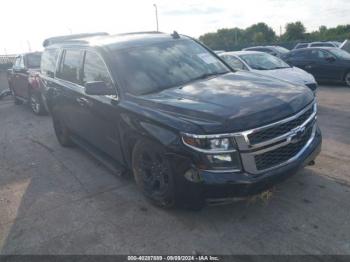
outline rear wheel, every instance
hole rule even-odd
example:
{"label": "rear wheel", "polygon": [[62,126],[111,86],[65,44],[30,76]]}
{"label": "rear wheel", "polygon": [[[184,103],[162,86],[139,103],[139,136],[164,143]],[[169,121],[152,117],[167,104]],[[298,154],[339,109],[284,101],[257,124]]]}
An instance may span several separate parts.
{"label": "rear wheel", "polygon": [[54,129],[57,139],[61,146],[66,147],[70,147],[74,146],[74,144],[71,139],[71,135],[69,130],[64,123],[60,118],[54,115],[52,115]]}
{"label": "rear wheel", "polygon": [[35,92],[31,93],[30,92],[29,99],[29,103],[32,111],[37,115],[41,115],[45,114],[45,111],[40,94]]}
{"label": "rear wheel", "polygon": [[345,82],[349,88],[350,86],[350,72],[348,72],[345,76]]}
{"label": "rear wheel", "polygon": [[132,163],[134,176],[137,184],[140,189],[147,198],[151,200],[151,202],[158,206],[165,208],[172,208],[175,204],[175,198],[174,179],[168,158],[167,158],[165,149],[161,145],[148,141],[139,141],[134,148],[132,156]]}

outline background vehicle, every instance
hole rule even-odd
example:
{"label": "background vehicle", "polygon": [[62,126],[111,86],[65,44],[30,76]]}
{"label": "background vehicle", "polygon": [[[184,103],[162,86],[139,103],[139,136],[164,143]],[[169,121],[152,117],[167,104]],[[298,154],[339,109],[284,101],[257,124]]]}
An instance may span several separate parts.
{"label": "background vehicle", "polygon": [[178,34],[146,33],[133,33],[99,38],[70,41],[50,46],[46,50],[49,63],[43,64],[41,77],[47,89],[47,103],[51,112],[56,135],[62,147],[77,144],[85,149],[116,172],[121,173],[125,170],[132,170],[137,184],[146,197],[157,205],[164,207],[183,205],[198,208],[203,206],[206,200],[228,198],[235,196],[245,196],[262,192],[291,175],[314,159],[321,149],[321,135],[315,120],[317,110],[313,93],[306,88],[246,72],[232,72],[228,66],[208,49],[195,40]]}
{"label": "background vehicle", "polygon": [[303,43],[298,43],[293,49],[307,48],[312,47],[340,47],[341,43],[336,41],[330,41],[326,42],[321,42]]}
{"label": "background vehicle", "polygon": [[283,80],[289,81],[295,84],[304,85],[308,87],[313,91],[315,91],[317,87],[317,84],[313,76],[305,71],[295,67],[292,67],[286,63],[282,60],[276,57],[266,53],[254,51],[239,51],[235,52],[227,52],[219,54],[234,70],[245,70],[258,73],[264,75],[274,77]]}
{"label": "background vehicle", "polygon": [[336,48],[326,48],[328,47],[319,48],[313,47],[315,48],[310,48],[293,50],[289,53],[284,56],[283,59],[285,61],[289,64],[300,68],[310,73],[314,76],[317,81],[332,81],[345,83],[350,87],[350,54],[342,49]]}
{"label": "background vehicle", "polygon": [[279,46],[258,46],[254,47],[245,48],[241,51],[257,51],[264,52],[277,57],[280,57],[285,54],[289,52],[289,50],[283,47]]}
{"label": "background vehicle", "polygon": [[34,53],[28,53],[17,56],[14,63],[12,69],[8,70],[8,80],[10,89],[13,94],[15,103],[18,104],[25,103],[29,103],[31,108],[34,113],[40,115],[46,112],[42,97],[41,91],[39,83],[39,73],[41,58],[41,52],[36,52]]}

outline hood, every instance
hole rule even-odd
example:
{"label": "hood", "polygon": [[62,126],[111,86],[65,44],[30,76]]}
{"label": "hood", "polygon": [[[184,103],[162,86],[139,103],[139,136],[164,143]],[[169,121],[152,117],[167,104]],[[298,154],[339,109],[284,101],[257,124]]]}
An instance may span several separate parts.
{"label": "hood", "polygon": [[158,93],[142,96],[137,98],[138,102],[144,105],[177,117],[200,126],[206,133],[220,133],[241,131],[261,126],[287,117],[299,111],[311,102],[314,97],[312,92],[307,88],[303,86],[296,86],[284,81],[280,81],[275,79],[248,72],[235,72],[208,79],[198,81],[179,87],[168,89]]}
{"label": "hood", "polygon": [[292,67],[288,68],[270,70],[254,70],[254,72],[267,76],[270,76],[279,79],[302,85],[313,83],[317,83],[316,82],[313,76],[305,71],[299,68],[295,67]]}

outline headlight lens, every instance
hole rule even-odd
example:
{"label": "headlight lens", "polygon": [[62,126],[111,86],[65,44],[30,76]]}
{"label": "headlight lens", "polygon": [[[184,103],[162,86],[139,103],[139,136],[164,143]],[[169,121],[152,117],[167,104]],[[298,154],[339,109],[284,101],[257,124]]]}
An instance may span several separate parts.
{"label": "headlight lens", "polygon": [[230,138],[208,138],[202,137],[204,138],[199,138],[192,136],[187,135],[183,135],[183,140],[184,144],[200,151],[208,151],[212,152],[219,151],[231,151],[235,149],[234,139]]}
{"label": "headlight lens", "polygon": [[200,169],[211,170],[229,170],[240,171],[241,167],[240,158],[238,153],[235,141],[233,137],[227,137],[219,135],[218,136],[212,135],[207,136],[205,135],[197,135],[183,134],[182,137],[183,143],[187,146],[201,153],[200,162],[198,166]]}

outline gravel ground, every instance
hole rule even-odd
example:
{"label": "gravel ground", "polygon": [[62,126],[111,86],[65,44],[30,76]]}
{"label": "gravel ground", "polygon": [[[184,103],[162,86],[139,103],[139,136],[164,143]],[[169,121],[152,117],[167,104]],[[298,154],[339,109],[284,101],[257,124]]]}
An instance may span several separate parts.
{"label": "gravel ground", "polygon": [[[156,208],[149,204],[138,191],[133,181],[116,177],[109,173],[106,169],[79,148],[69,149],[60,147],[54,135],[50,116],[40,117],[33,115],[27,106],[15,106],[9,98],[0,102],[0,254],[186,254],[196,252],[204,254],[350,254],[350,172],[350,89],[339,86],[322,86],[318,92],[319,108],[319,122],[324,136],[322,153],[318,158],[315,166],[307,167],[278,187],[269,202],[242,202],[224,206],[208,207],[199,212],[180,210],[167,211]],[[0,90],[6,87],[4,79],[0,80]]]}

